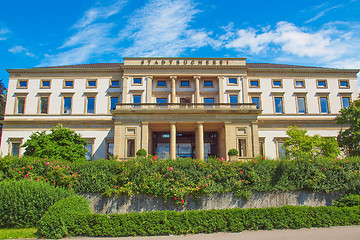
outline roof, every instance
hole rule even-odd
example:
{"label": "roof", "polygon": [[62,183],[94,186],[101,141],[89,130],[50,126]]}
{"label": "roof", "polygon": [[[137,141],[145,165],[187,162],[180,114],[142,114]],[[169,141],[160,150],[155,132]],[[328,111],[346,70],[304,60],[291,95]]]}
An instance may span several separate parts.
{"label": "roof", "polygon": [[322,68],[320,67],[311,67],[307,66],[291,65],[281,64],[263,63],[246,63],[246,65],[250,68]]}

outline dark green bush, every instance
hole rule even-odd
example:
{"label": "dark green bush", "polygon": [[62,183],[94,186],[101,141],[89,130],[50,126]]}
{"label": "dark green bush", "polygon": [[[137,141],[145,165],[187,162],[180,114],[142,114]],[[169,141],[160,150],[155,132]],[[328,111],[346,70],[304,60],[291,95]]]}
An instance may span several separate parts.
{"label": "dark green bush", "polygon": [[34,227],[49,207],[59,200],[75,194],[71,191],[54,187],[47,183],[39,181],[20,180],[22,181],[4,181],[0,182],[0,227],[4,228],[25,227]]}
{"label": "dark green bush", "polygon": [[49,209],[41,219],[38,225],[39,227],[38,234],[42,236],[50,236],[53,238],[63,238],[64,236],[68,236],[68,231],[66,227],[74,225],[78,223],[77,215],[82,214],[86,214],[91,213],[88,201],[80,196],[73,196],[61,200],[56,203],[52,206]]}
{"label": "dark green bush", "polygon": [[228,151],[228,155],[231,156],[237,156],[238,154],[238,150],[236,149],[231,149]]}
{"label": "dark green bush", "polygon": [[66,236],[116,237],[135,236],[167,235],[172,234],[176,235],[183,234],[209,233],[218,232],[237,232],[247,230],[290,229],[352,225],[356,225],[360,223],[360,207],[346,207],[342,208],[334,207],[303,207],[286,206],[278,208],[248,209],[236,209],[176,212],[164,211],[140,213],[118,214],[107,215],[93,214],[78,214],[72,215],[70,220],[64,215],[63,225],[56,225],[53,231],[46,231],[52,227],[52,221],[44,221],[44,223],[39,229],[46,238],[62,238]]}
{"label": "dark green bush", "polygon": [[349,207],[356,206],[360,206],[360,195],[350,194],[349,195],[345,195],[336,200],[335,199],[332,203],[333,206],[341,207],[345,207],[345,206]]}
{"label": "dark green bush", "polygon": [[148,154],[147,153],[145,149],[140,149],[136,152],[136,156],[140,157],[144,157]]}

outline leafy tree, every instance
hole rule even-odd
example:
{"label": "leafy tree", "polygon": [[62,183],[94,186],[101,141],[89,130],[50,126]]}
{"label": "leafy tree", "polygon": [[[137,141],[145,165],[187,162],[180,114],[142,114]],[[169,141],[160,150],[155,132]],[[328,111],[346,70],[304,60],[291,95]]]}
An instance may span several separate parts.
{"label": "leafy tree", "polygon": [[7,94],[7,90],[4,83],[3,84],[3,79],[1,79],[0,82],[0,119],[4,119],[3,118],[5,112],[6,98]]}
{"label": "leafy tree", "polygon": [[319,135],[315,135],[312,137],[306,134],[308,130],[300,129],[296,126],[289,126],[289,128],[286,132],[288,136],[285,140],[284,145],[284,150],[286,150],[286,156],[291,159],[306,158],[310,158],[312,159],[318,157],[337,157],[340,153],[339,147],[335,139],[331,137],[320,137]]}
{"label": "leafy tree", "polygon": [[46,158],[61,159],[69,161],[82,161],[86,160],[85,154],[87,152],[84,146],[87,145],[87,141],[78,134],[68,128],[64,127],[60,124],[51,129],[51,133],[46,135],[46,131],[38,132],[34,132],[30,137],[21,147],[26,148],[24,154],[26,156],[33,156],[37,157]]}
{"label": "leafy tree", "polygon": [[357,101],[352,102],[349,107],[340,110],[340,115],[336,118],[337,124],[342,125],[346,125],[350,127],[345,130],[342,129],[339,133],[337,137],[338,144],[345,153],[349,156],[360,156],[360,100],[355,100]]}

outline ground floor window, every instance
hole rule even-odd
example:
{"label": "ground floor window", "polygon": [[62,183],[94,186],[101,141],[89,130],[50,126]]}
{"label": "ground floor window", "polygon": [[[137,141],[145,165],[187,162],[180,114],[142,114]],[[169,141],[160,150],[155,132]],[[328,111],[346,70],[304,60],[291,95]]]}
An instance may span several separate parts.
{"label": "ground floor window", "polygon": [[276,141],[277,149],[277,155],[279,159],[285,158],[286,156],[286,152],[284,148],[284,141],[283,139],[279,139]]}
{"label": "ground floor window", "polygon": [[135,157],[135,139],[128,139],[127,142],[127,157]]}
{"label": "ground floor window", "polygon": [[259,153],[261,156],[265,156],[265,138],[259,138]]}
{"label": "ground floor window", "polygon": [[238,139],[238,145],[239,157],[247,157],[246,139]]}
{"label": "ground floor window", "polygon": [[20,157],[20,147],[22,144],[22,138],[10,138],[9,141],[9,153],[13,156]]}
{"label": "ground floor window", "polygon": [[109,140],[111,139],[106,139],[106,159],[110,159],[110,158],[114,157],[114,143],[113,139]]}

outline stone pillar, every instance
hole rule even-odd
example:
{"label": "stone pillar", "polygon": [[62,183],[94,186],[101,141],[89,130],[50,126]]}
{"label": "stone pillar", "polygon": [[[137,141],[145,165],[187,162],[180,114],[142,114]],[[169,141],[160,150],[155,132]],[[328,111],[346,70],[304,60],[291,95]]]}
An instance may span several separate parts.
{"label": "stone pillar", "polygon": [[224,85],[223,87],[224,77],[222,76],[218,76],[218,80],[219,94],[219,103],[224,103]]}
{"label": "stone pillar", "polygon": [[197,125],[197,140],[196,144],[197,144],[196,158],[202,160],[204,160],[204,135],[203,122],[198,122]]}
{"label": "stone pillar", "polygon": [[174,122],[171,122],[170,125],[170,159],[176,159],[176,126]]}
{"label": "stone pillar", "polygon": [[128,93],[128,82],[130,78],[129,76],[123,76],[122,92],[122,103],[128,103],[127,99]]}
{"label": "stone pillar", "polygon": [[258,128],[258,124],[257,122],[253,122],[251,128],[252,126],[252,140],[253,152],[253,156],[256,157],[260,155],[259,148],[259,137]]}
{"label": "stone pillar", "polygon": [[171,103],[176,103],[176,80],[177,76],[170,76],[171,82]]}
{"label": "stone pillar", "polygon": [[114,125],[114,156],[120,157],[121,153],[121,148],[123,144],[124,140],[125,139],[121,139],[121,131],[122,125],[121,127],[121,122],[115,122]]}
{"label": "stone pillar", "polygon": [[152,84],[153,76],[146,76],[147,82],[147,88],[146,92],[147,90],[146,94],[147,100],[146,98],[146,103],[152,103]]}
{"label": "stone pillar", "polygon": [[236,138],[234,138],[235,133],[231,134],[231,122],[225,122],[224,126],[225,138],[225,152],[227,161],[230,161],[228,154],[228,151],[233,148],[237,149],[236,144]]}
{"label": "stone pillar", "polygon": [[147,153],[149,153],[149,123],[147,122],[142,122],[142,126],[141,131],[142,129],[141,136],[141,148],[145,150],[146,150]]}
{"label": "stone pillar", "polygon": [[250,103],[248,95],[248,79],[244,77],[241,77],[242,81],[242,90],[243,94],[242,96],[243,98],[242,103]]}
{"label": "stone pillar", "polygon": [[195,103],[200,103],[200,78],[202,77],[198,76],[194,76],[195,82]]}
{"label": "stone pillar", "polygon": [[218,131],[218,141],[219,157],[221,158],[225,158],[226,160],[226,155],[227,155],[226,151],[225,140],[225,128],[223,125]]}

